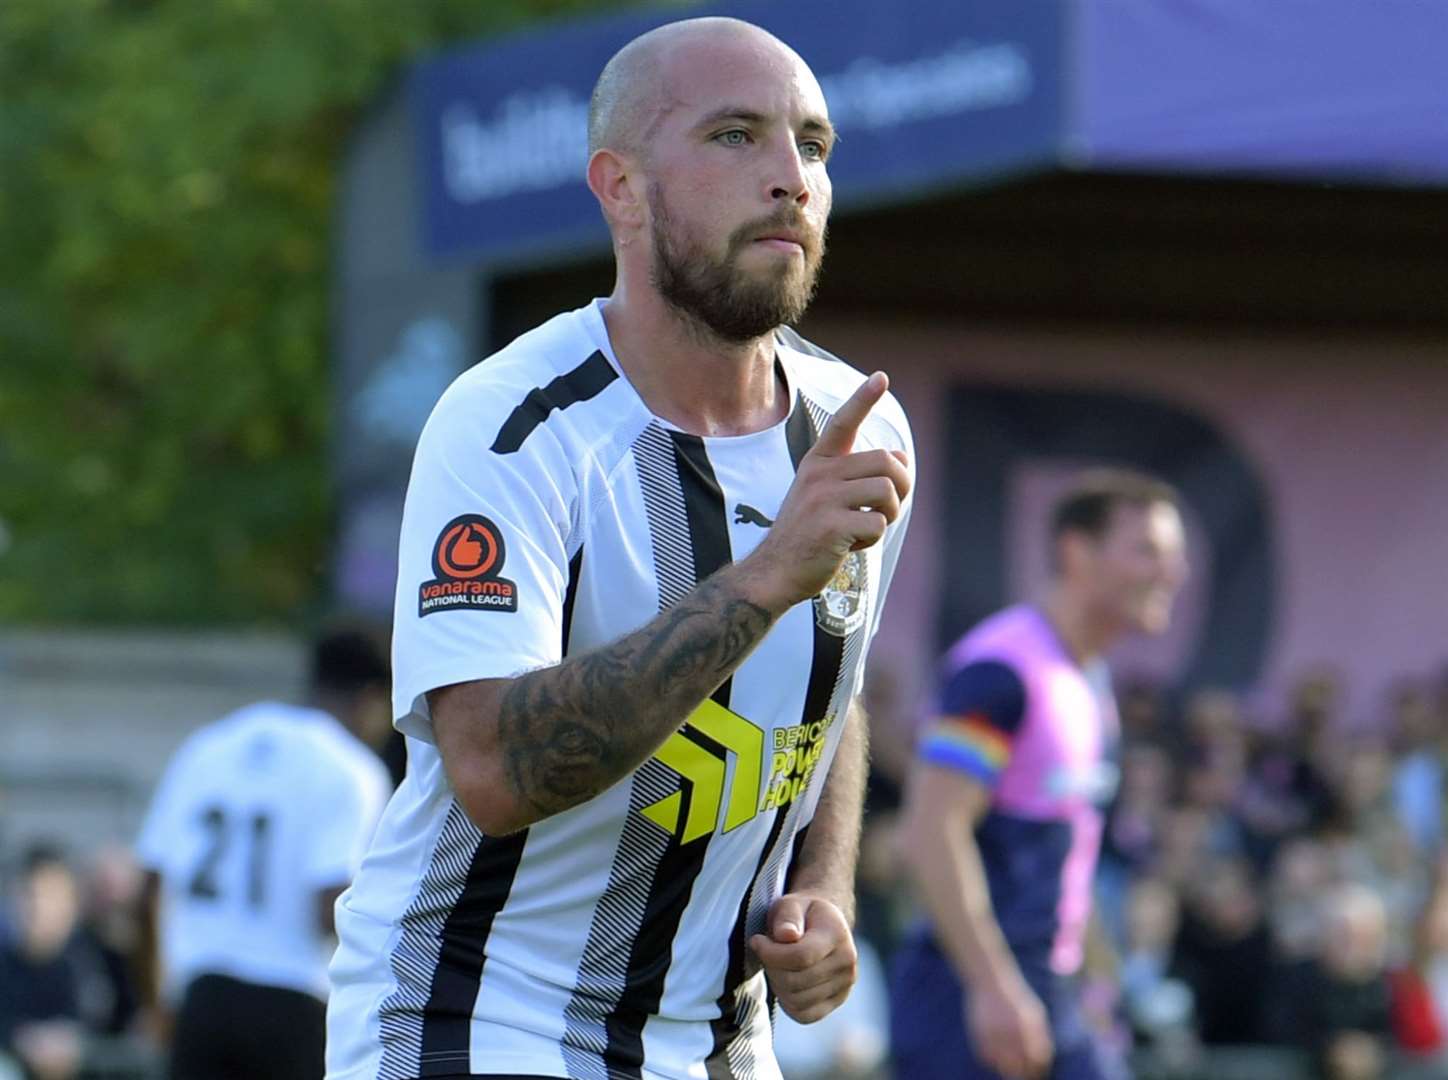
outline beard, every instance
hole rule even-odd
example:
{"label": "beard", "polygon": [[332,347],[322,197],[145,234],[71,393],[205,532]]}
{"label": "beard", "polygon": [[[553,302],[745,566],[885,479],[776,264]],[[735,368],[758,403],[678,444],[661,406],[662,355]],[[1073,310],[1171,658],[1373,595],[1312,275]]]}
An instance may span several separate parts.
{"label": "beard", "polygon": [[[723,258],[715,258],[688,230],[675,224],[669,214],[660,188],[656,183],[649,188],[649,201],[654,223],[651,281],[665,301],[686,319],[726,343],[743,344],[773,332],[778,326],[795,323],[803,316],[815,294],[824,248],[824,234],[813,240],[798,209],[748,223],[732,232]],[[780,260],[777,266],[751,273],[738,266],[740,256],[750,243],[772,228],[788,228],[803,237],[804,257],[802,268],[792,258]]]}

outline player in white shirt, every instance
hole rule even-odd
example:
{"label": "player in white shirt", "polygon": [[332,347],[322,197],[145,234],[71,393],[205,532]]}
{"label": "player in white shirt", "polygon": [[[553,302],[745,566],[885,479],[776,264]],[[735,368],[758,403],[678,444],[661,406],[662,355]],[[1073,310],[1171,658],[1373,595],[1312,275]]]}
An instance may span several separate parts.
{"label": "player in white shirt", "polygon": [[881,374],[867,378],[786,329],[805,312],[820,262],[831,193],[826,164],[834,138],[818,83],[798,56],[771,35],[733,19],[674,22],[629,44],[604,68],[591,105],[589,180],[612,230],[618,275],[613,295],[551,320],[464,375],[441,400],[419,442],[404,515],[394,638],[395,722],[408,736],[409,767],[359,875],[338,906],[339,945],[328,1017],[328,1075],[334,1080],[412,1080],[419,1077],[776,1078],[768,997],[807,1023],[844,1001],[854,980],[853,877],[866,758],[862,715],[852,707],[904,532],[912,475],[909,429]]}
{"label": "player in white shirt", "polygon": [[365,633],[345,631],[322,637],[314,648],[310,707],[261,701],[196,730],[174,754],[153,799],[136,848],[147,873],[142,968],[152,976],[153,1006],[177,1011],[172,1042],[170,1080],[317,1079],[323,1072],[324,1012],[335,900],[355,874],[392,787],[379,757],[353,733],[369,730],[378,708],[386,708],[388,673],[385,654]]}

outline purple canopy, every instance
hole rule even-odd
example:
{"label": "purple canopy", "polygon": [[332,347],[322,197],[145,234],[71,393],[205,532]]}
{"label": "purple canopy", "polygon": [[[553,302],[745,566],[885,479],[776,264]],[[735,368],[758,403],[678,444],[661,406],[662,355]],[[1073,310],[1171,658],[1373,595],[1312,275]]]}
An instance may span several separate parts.
{"label": "purple canopy", "polygon": [[1066,160],[1077,168],[1255,174],[1433,184],[1448,182],[1448,6],[1438,0],[1077,0],[1066,7],[1068,52],[1075,62],[1070,81],[1071,112],[1066,121]]}
{"label": "purple canopy", "polygon": [[718,12],[750,19],[796,45],[818,74],[845,142],[831,169],[841,209],[908,201],[933,191],[1055,168],[1255,175],[1400,184],[1448,184],[1448,4],[1443,0],[908,0],[888,5],[875,0],[735,0],[686,9],[652,10],[563,24],[452,51],[418,65],[411,78],[422,178],[426,248],[434,255],[503,258],[603,245],[605,235],[594,201],[583,183],[588,95],[597,72],[616,48],[650,26],[688,14]]}

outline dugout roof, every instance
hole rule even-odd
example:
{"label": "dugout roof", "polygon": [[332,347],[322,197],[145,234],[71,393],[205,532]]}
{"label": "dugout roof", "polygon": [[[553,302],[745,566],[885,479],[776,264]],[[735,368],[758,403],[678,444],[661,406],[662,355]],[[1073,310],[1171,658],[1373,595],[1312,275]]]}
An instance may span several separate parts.
{"label": "dugout roof", "polygon": [[607,236],[584,182],[587,100],[596,74],[616,48],[653,25],[702,12],[736,15],[768,28],[796,47],[819,76],[844,142],[830,163],[839,214],[900,204],[937,191],[1055,170],[1222,175],[1432,185],[1448,182],[1448,78],[1448,7],[1423,0],[1194,0],[972,0],[968,2],[806,0],[785,4],[746,2],[665,8],[557,26],[450,52],[417,65],[407,82],[420,174],[422,245],[433,257],[499,262],[603,248]]}

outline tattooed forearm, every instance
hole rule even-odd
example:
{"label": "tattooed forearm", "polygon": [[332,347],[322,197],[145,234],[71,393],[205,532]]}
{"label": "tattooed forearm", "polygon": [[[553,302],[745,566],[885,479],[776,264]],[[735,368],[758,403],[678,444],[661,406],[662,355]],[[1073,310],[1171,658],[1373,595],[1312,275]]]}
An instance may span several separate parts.
{"label": "tattooed forearm", "polygon": [[728,571],[711,578],[640,629],[614,643],[514,679],[501,700],[498,717],[498,745],[514,795],[541,816],[557,814],[605,790],[644,761],[739,664],[760,641],[774,620],[768,611],[738,595]]}

